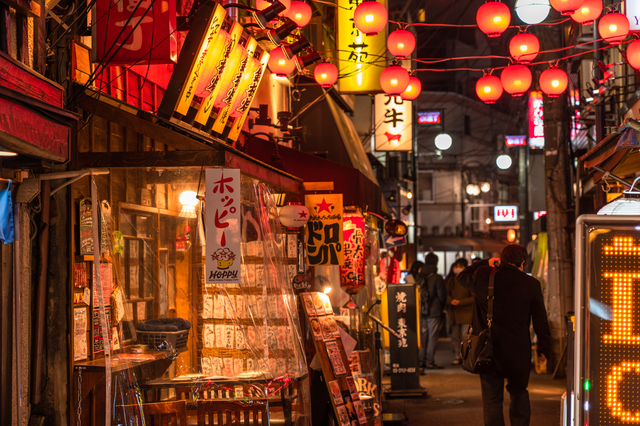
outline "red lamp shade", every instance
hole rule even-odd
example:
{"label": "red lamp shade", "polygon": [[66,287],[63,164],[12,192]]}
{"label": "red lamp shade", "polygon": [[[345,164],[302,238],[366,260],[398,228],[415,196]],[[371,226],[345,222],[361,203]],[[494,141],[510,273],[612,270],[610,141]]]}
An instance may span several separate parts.
{"label": "red lamp shade", "polygon": [[291,4],[288,14],[286,16],[292,20],[297,24],[299,28],[306,26],[310,21],[312,15],[312,11],[310,5],[302,1],[293,0]]}
{"label": "red lamp shade", "polygon": [[407,100],[411,101],[416,99],[420,95],[422,88],[421,82],[418,78],[414,76],[410,76],[409,83],[405,90],[400,96],[403,100]]}
{"label": "red lamp shade", "polygon": [[[255,5],[256,3],[256,9],[261,10],[263,10],[272,5],[272,1],[260,0],[256,0]],[[291,0],[280,0],[280,1],[284,6],[285,4],[285,10],[277,14],[280,16],[285,16],[288,14],[291,4]]]}
{"label": "red lamp shade", "polygon": [[557,97],[566,90],[568,83],[568,78],[566,72],[558,68],[549,68],[541,73],[539,80],[539,84],[542,91],[550,97]]}
{"label": "red lamp shade", "polygon": [[357,6],[354,12],[354,23],[357,29],[368,36],[372,36],[377,35],[380,31],[384,29],[387,23],[388,16],[386,6],[375,1],[366,1]]}
{"label": "red lamp shade", "polygon": [[501,81],[497,76],[488,75],[483,77],[479,79],[476,85],[476,91],[478,96],[481,100],[487,104],[492,104],[499,99],[503,92],[503,89]]}
{"label": "red lamp shade", "polygon": [[575,21],[584,25],[588,25],[592,24],[601,15],[603,8],[603,4],[602,0],[585,0],[583,4],[579,7],[571,17]]}
{"label": "red lamp shade", "polygon": [[640,69],[640,40],[635,40],[628,45],[626,52],[627,61],[632,68],[636,69]]}
{"label": "red lamp shade", "polygon": [[294,71],[296,67],[294,59],[289,60],[285,55],[282,49],[276,48],[271,51],[268,66],[272,73],[279,77],[284,77]]}
{"label": "red lamp shade", "polygon": [[414,35],[410,31],[404,30],[395,30],[389,36],[387,42],[387,47],[390,53],[397,58],[403,59],[411,55],[411,54],[415,48],[416,42]]}
{"label": "red lamp shade", "polygon": [[518,63],[527,64],[536,58],[540,50],[540,44],[538,38],[534,35],[530,33],[520,33],[512,38],[509,44],[509,50],[511,55]]}
{"label": "red lamp shade", "polygon": [[584,0],[550,0],[549,2],[552,7],[563,15],[572,15],[584,2]]}
{"label": "red lamp shade", "polygon": [[400,95],[404,92],[409,84],[410,78],[408,71],[404,68],[398,65],[394,65],[384,69],[380,76],[380,84],[383,91],[389,95],[395,96]]}
{"label": "red lamp shade", "polygon": [[626,38],[630,30],[630,25],[626,16],[618,12],[614,12],[605,15],[600,18],[598,25],[598,29],[600,36],[612,45],[618,44]]}
{"label": "red lamp shade", "polygon": [[511,14],[508,6],[498,1],[489,0],[480,7],[477,12],[476,19],[479,29],[490,37],[496,37],[506,30],[510,24]]}
{"label": "red lamp shade", "polygon": [[324,88],[328,88],[332,86],[337,80],[338,76],[338,71],[337,67],[333,64],[328,62],[324,62],[319,64],[315,68],[314,73],[314,77],[317,83],[321,85]]}
{"label": "red lamp shade", "polygon": [[500,77],[502,85],[505,91],[513,96],[521,96],[530,88],[532,81],[532,74],[528,67],[521,65],[511,65],[503,70]]}

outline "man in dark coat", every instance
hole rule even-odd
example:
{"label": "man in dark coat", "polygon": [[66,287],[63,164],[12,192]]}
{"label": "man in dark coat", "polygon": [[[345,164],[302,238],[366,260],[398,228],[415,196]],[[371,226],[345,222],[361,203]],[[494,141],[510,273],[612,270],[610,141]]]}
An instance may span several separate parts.
{"label": "man in dark coat", "polygon": [[512,426],[528,426],[530,419],[530,403],[527,389],[531,367],[531,341],[529,329],[531,321],[538,338],[538,352],[541,362],[550,355],[551,338],[546,311],[539,281],[522,272],[527,255],[526,248],[516,244],[510,244],[503,249],[500,259],[494,258],[471,265],[458,275],[458,281],[475,293],[475,303],[472,326],[475,335],[487,327],[488,291],[490,275],[493,267],[498,267],[494,280],[494,297],[492,331],[494,362],[492,370],[480,375],[485,426],[504,426],[503,409],[504,379],[507,379],[507,387],[511,400],[509,414]]}
{"label": "man in dark coat", "polygon": [[446,299],[446,291],[443,278],[437,272],[438,257],[434,253],[430,253],[425,256],[425,264],[419,271],[417,283],[421,288],[420,292],[421,296],[421,319],[420,323],[421,339],[421,347],[419,353],[420,364],[422,368],[431,369],[441,369],[442,367],[435,364],[435,353],[438,334],[442,325]]}

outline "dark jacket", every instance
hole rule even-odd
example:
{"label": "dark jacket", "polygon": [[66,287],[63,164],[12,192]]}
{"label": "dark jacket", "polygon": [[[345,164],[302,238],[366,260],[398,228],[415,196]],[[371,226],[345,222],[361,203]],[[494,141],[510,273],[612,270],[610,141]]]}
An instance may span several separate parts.
{"label": "dark jacket", "polygon": [[[550,358],[551,336],[539,280],[529,276],[514,266],[506,264],[499,267],[495,276],[492,336],[494,345],[495,369],[499,374],[527,383],[531,367],[531,341],[529,329],[531,320],[538,339],[538,353]],[[475,306],[472,323],[474,334],[486,328],[487,299],[490,274],[492,270],[486,259],[468,267],[457,276],[459,282],[475,293]]]}
{"label": "dark jacket", "polygon": [[440,317],[444,312],[446,301],[446,291],[443,278],[437,272],[437,265],[424,265],[420,270],[417,282],[421,285],[426,286],[429,296],[429,303],[430,309],[427,317]]}
{"label": "dark jacket", "polygon": [[[449,315],[450,324],[471,324],[473,311],[473,304],[475,299],[473,294],[470,290],[459,283],[456,275],[447,278],[445,284],[447,295],[447,311]],[[452,300],[457,299],[460,303],[456,306],[451,305]]]}

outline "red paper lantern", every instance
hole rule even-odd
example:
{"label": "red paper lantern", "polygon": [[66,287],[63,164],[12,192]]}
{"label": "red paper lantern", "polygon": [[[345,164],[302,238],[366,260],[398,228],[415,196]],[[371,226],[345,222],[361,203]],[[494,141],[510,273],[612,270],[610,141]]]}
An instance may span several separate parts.
{"label": "red paper lantern", "polygon": [[[262,0],[256,0],[255,5],[256,3],[256,9],[261,10],[263,10],[272,5],[272,1]],[[280,16],[286,16],[290,8],[291,4],[291,0],[280,0],[281,3],[285,5],[285,10],[277,14]]]}
{"label": "red paper lantern", "polygon": [[563,15],[570,15],[574,13],[584,2],[584,0],[550,0],[550,4],[552,7]]}
{"label": "red paper lantern", "polygon": [[508,27],[510,23],[511,15],[508,6],[498,1],[489,0],[480,7],[477,12],[476,19],[479,29],[490,37],[496,37],[501,35]]}
{"label": "red paper lantern", "polygon": [[268,66],[272,73],[276,74],[277,77],[284,77],[294,71],[296,67],[294,59],[289,60],[285,55],[282,49],[276,48],[271,51]]}
{"label": "red paper lantern", "polygon": [[354,12],[354,23],[357,29],[368,36],[373,36],[377,34],[386,27],[388,18],[387,9],[384,5],[375,1],[366,1],[357,6]]}
{"label": "red paper lantern", "polygon": [[550,68],[542,72],[539,79],[539,84],[542,91],[550,97],[557,97],[565,91],[568,85],[568,78],[565,71],[554,67],[555,68]]}
{"label": "red paper lantern", "polygon": [[288,14],[286,16],[292,20],[297,24],[299,28],[306,26],[310,21],[312,15],[312,11],[310,5],[302,1],[293,0],[291,4]]}
{"label": "red paper lantern", "polygon": [[319,64],[315,67],[314,73],[314,77],[317,83],[321,85],[324,88],[329,88],[337,81],[338,75],[338,71],[337,67],[333,64],[328,62],[324,62]]}
{"label": "red paper lantern", "polygon": [[476,85],[476,91],[478,96],[481,100],[487,104],[492,104],[499,99],[503,92],[503,87],[501,81],[497,76],[488,75],[479,79]]}
{"label": "red paper lantern", "polygon": [[635,40],[628,45],[626,52],[627,61],[632,68],[636,69],[640,69],[640,40]]}
{"label": "red paper lantern", "polygon": [[532,81],[532,73],[525,65],[511,65],[503,70],[500,77],[502,85],[505,91],[515,97],[517,96],[521,96],[530,88]]}
{"label": "red paper lantern", "polygon": [[380,75],[380,84],[383,91],[389,95],[395,96],[400,95],[404,92],[409,84],[410,79],[408,71],[403,67],[396,65],[392,65],[392,66],[385,68]]}
{"label": "red paper lantern", "polygon": [[520,33],[512,38],[509,44],[509,50],[511,55],[518,63],[527,64],[536,58],[540,50],[540,44],[538,38],[534,35],[530,33]]}
{"label": "red paper lantern", "polygon": [[404,30],[395,30],[389,36],[387,42],[387,47],[390,53],[397,58],[403,59],[411,55],[411,54],[415,48],[416,42],[414,35],[410,31]]}
{"label": "red paper lantern", "polygon": [[410,76],[409,83],[405,90],[400,96],[403,100],[407,100],[411,101],[416,99],[420,95],[422,88],[421,82],[418,78],[414,76]]}
{"label": "red paper lantern", "polygon": [[585,0],[583,4],[579,7],[571,17],[575,21],[582,24],[583,26],[592,24],[601,14],[603,9],[603,5],[602,0]]}
{"label": "red paper lantern", "polygon": [[601,37],[610,44],[615,45],[621,43],[627,36],[630,30],[630,25],[626,16],[618,12],[614,12],[605,15],[599,19],[598,30]]}

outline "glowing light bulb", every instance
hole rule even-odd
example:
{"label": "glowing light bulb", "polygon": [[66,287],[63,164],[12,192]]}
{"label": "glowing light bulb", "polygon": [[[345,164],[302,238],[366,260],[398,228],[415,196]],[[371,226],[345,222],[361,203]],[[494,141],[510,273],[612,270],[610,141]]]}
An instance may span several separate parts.
{"label": "glowing light bulb", "polygon": [[526,52],[528,48],[528,46],[526,45],[522,45],[521,44],[520,49],[522,52]]}
{"label": "glowing light bulb", "polygon": [[370,14],[365,16],[365,21],[371,23],[369,22],[373,22],[374,18],[373,15]]}
{"label": "glowing light bulb", "polygon": [[489,86],[485,86],[484,88],[484,92],[486,93],[490,93],[491,91],[491,87]]}
{"label": "glowing light bulb", "polygon": [[560,83],[559,82],[558,80],[553,80],[551,84],[553,85],[551,86],[558,87]]}

